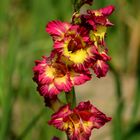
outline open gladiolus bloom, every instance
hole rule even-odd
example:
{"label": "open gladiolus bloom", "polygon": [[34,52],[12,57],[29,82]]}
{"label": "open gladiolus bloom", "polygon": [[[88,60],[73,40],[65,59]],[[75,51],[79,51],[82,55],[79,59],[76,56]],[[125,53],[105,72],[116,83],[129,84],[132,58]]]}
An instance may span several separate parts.
{"label": "open gladiolus bloom", "polygon": [[[66,65],[63,61],[65,60],[59,61],[62,59],[57,57],[59,56],[54,52],[53,51],[50,57],[43,57],[43,60],[37,61],[36,62],[36,67],[35,65],[33,69],[34,71],[34,81],[38,83],[38,87],[37,89],[42,96],[47,97],[53,98],[56,95],[63,91],[65,92],[69,92],[74,85],[78,85],[82,84],[91,79],[91,75],[88,69],[86,70],[81,71],[79,70],[74,70],[71,65]],[[68,64],[68,61],[67,62]]]}
{"label": "open gladiolus bloom", "polygon": [[[82,0],[74,6],[75,11],[72,17],[72,22],[63,22],[58,20],[54,20],[48,23],[46,27],[46,32],[52,37],[53,43],[53,48],[50,56],[43,56],[41,60],[36,60],[33,68],[34,74],[33,80],[37,83],[37,89],[40,94],[45,100],[46,106],[51,108],[55,112],[52,116],[48,124],[52,125],[58,129],[66,132],[69,140],[89,140],[91,133],[92,129],[101,127],[107,122],[111,120],[111,118],[106,116],[105,114],[100,111],[89,102],[80,102],[78,106],[76,106],[76,101],[74,89],[75,86],[83,84],[88,81],[91,80],[92,76],[90,70],[92,70],[98,78],[106,76],[108,71],[109,67],[107,63],[111,58],[108,54],[108,48],[105,41],[107,30],[107,28],[113,25],[108,18],[114,10],[114,6],[108,6],[104,8],[97,10],[88,10],[83,14],[79,12],[80,7],[86,4],[92,5],[92,0]],[[61,102],[58,95],[63,92],[65,92],[67,103]],[[54,136],[53,140],[58,140],[58,138]]]}
{"label": "open gladiolus bloom", "polygon": [[101,127],[107,122],[111,120],[111,118],[107,117],[106,116],[106,115],[101,112],[88,101],[89,102],[80,102],[78,106],[72,110],[71,110],[69,105],[63,106],[63,107],[59,109],[59,111],[52,115],[52,117],[50,121],[49,120],[49,124],[53,125],[57,128],[63,131],[65,131],[71,140],[88,140],[91,134],[91,130],[95,128],[97,128],[97,129]]}

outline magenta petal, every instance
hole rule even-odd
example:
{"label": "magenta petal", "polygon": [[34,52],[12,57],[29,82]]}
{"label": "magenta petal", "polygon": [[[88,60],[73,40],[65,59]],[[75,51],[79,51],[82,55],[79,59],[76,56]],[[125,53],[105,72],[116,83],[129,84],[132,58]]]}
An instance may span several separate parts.
{"label": "magenta petal", "polygon": [[48,123],[51,125],[53,125],[57,128],[63,131],[65,131],[64,124],[64,118],[70,115],[72,112],[70,109],[70,107],[71,106],[67,105],[62,107],[57,111],[59,112],[54,113],[51,117],[51,119]]}
{"label": "magenta petal", "polygon": [[[94,128],[98,128],[102,127],[105,123],[111,120],[111,118],[106,116],[106,115],[97,109],[94,105],[90,104],[90,102],[88,101],[86,102],[80,102],[78,106],[77,105],[76,110],[78,110],[80,115],[82,119],[83,120],[87,120],[87,122],[89,118],[94,122],[94,126],[93,124],[92,129]],[[85,112],[89,112],[88,111],[92,113],[90,114],[89,114]]]}
{"label": "magenta petal", "polygon": [[47,76],[43,73],[39,75],[38,78],[38,82],[41,84],[48,84],[52,82],[53,81],[53,77],[49,77]]}
{"label": "magenta petal", "polygon": [[52,21],[48,23],[46,27],[46,31],[52,36],[54,40],[62,38],[67,30],[69,29],[71,25],[69,23],[58,21]]}
{"label": "magenta petal", "polygon": [[104,61],[108,61],[111,60],[111,57],[107,55],[107,53],[106,52],[102,52],[100,55],[102,56],[102,60]]}
{"label": "magenta petal", "polygon": [[99,11],[105,16],[108,16],[112,14],[112,13],[115,9],[115,7],[111,5],[100,9]]}
{"label": "magenta petal", "polygon": [[64,48],[65,42],[61,41],[55,41],[55,42],[53,46],[55,49],[60,50],[62,51],[60,51],[58,52],[62,52],[63,46]]}
{"label": "magenta petal", "polygon": [[76,85],[80,85],[86,82],[87,81],[91,80],[91,74],[85,74],[87,73],[83,74],[85,73],[78,73],[80,74],[76,73],[78,74],[74,76],[73,79],[73,84]]}
{"label": "magenta petal", "polygon": [[92,106],[89,101],[85,102],[80,102],[76,108],[78,111],[91,110]]}
{"label": "magenta petal", "polygon": [[70,91],[73,85],[72,84],[68,74],[67,75],[63,77],[60,79],[61,78],[56,78],[54,81],[54,83],[58,90],[68,92]]}
{"label": "magenta petal", "polygon": [[94,72],[98,78],[103,77],[105,76],[108,71],[108,67],[109,68],[106,62],[105,62],[101,60],[97,60],[97,61],[92,68],[93,68]]}
{"label": "magenta petal", "polygon": [[[45,97],[45,96],[51,98],[55,97],[56,95],[60,93],[60,92],[55,86],[44,84],[46,85],[38,85],[37,89],[41,95]],[[52,87],[51,88],[51,86],[52,86]]]}

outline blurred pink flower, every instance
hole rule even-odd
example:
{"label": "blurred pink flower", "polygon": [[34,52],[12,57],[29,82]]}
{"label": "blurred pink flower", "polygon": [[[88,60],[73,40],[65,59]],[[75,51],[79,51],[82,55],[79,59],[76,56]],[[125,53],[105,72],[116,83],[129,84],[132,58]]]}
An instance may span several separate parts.
{"label": "blurred pink flower", "polygon": [[52,140],[60,140],[58,137],[54,136]]}

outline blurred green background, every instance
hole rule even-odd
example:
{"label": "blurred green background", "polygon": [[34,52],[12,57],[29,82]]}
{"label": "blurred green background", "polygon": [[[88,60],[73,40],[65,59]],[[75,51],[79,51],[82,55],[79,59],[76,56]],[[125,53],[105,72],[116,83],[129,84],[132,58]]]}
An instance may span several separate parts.
{"label": "blurred green background", "polygon": [[[69,0],[1,0],[0,3],[0,140],[50,140],[54,135],[59,137],[63,140],[65,139],[65,135],[52,127],[48,126],[47,122],[50,118],[50,113],[53,113],[47,108],[45,108],[42,98],[36,91],[36,85],[32,80],[33,75],[32,68],[34,65],[34,60],[40,59],[42,55],[49,55],[52,48],[52,41],[50,36],[45,31],[45,27],[48,21],[55,20],[70,21],[73,10],[72,2]],[[140,4],[140,0],[94,0],[94,5],[90,8],[100,8],[104,6],[112,4],[115,5],[116,9],[110,19],[115,25],[108,29],[107,38],[106,38],[109,49],[109,53],[112,58],[110,65],[110,71],[106,77],[102,79],[98,79],[94,76],[93,80],[87,83],[80,88],[87,93],[78,93],[77,98],[78,98],[78,102],[82,100],[92,100],[104,112],[108,115],[112,116],[112,122],[103,128],[102,131],[98,130],[93,133],[91,139],[104,140],[140,140],[140,12],[139,8]],[[82,92],[79,87],[76,88],[77,92]]]}

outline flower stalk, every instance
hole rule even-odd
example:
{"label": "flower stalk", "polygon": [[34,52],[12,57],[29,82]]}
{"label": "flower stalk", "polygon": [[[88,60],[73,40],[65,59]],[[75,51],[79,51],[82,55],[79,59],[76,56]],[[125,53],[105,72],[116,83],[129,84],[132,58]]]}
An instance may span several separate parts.
{"label": "flower stalk", "polygon": [[76,98],[75,89],[74,86],[70,92],[65,92],[67,103],[70,104],[71,108],[72,109],[76,107]]}

